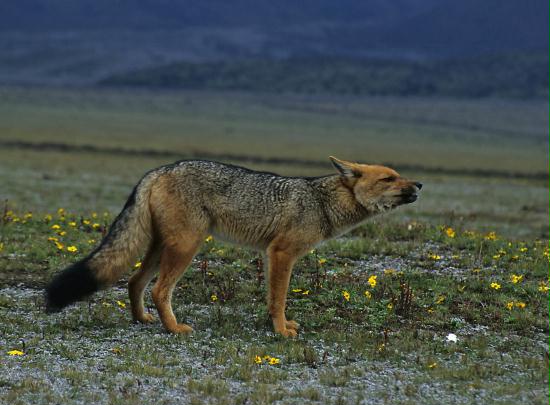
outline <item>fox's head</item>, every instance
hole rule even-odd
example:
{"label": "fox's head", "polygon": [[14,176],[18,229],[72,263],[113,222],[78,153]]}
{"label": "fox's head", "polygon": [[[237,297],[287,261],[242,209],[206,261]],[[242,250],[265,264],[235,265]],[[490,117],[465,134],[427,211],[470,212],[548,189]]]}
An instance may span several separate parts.
{"label": "fox's head", "polygon": [[417,193],[422,187],[421,183],[403,178],[394,170],[385,166],[361,164],[343,161],[331,156],[330,160],[343,178],[344,182],[354,193],[356,199],[361,205],[370,210],[372,209],[381,211],[397,207],[397,206],[414,202],[418,197]]}

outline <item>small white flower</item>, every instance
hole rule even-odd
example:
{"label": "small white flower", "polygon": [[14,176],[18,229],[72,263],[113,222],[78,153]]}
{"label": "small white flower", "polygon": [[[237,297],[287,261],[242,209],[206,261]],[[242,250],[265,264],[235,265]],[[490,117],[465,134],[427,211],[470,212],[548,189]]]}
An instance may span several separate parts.
{"label": "small white flower", "polygon": [[451,333],[449,333],[446,337],[446,341],[448,342],[452,342],[456,343],[457,341],[457,336],[455,334]]}

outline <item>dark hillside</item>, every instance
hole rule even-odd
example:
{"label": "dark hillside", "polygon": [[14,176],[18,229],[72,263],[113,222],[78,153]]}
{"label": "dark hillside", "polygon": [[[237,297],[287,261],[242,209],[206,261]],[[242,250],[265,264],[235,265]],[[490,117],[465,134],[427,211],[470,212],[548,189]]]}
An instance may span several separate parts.
{"label": "dark hillside", "polygon": [[477,97],[490,97],[537,98],[548,97],[548,55],[539,53],[520,53],[479,58],[423,63],[378,60],[322,59],[255,60],[203,63],[176,63],[150,69],[146,69],[113,76],[101,81],[100,85],[117,86],[135,86],[176,88],[208,90],[231,90],[314,94],[321,93],[375,95]]}

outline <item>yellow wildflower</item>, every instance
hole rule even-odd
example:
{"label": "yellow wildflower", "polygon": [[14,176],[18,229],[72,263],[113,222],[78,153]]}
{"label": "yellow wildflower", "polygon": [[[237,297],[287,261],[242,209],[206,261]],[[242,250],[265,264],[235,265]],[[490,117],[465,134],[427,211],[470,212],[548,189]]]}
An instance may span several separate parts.
{"label": "yellow wildflower", "polygon": [[212,302],[216,302],[218,299],[217,295],[216,294],[212,294],[210,298]]}
{"label": "yellow wildflower", "polygon": [[60,225],[56,224],[55,224],[51,226],[51,229],[56,230],[60,229],[61,228]]}
{"label": "yellow wildflower", "polygon": [[134,268],[138,269],[139,268],[142,266],[142,262],[140,261],[139,261],[134,264]]}
{"label": "yellow wildflower", "polygon": [[58,238],[56,237],[47,237],[49,238],[46,240],[51,241],[55,242],[58,241]]}
{"label": "yellow wildflower", "polygon": [[208,235],[210,236],[206,237],[205,242],[208,243],[212,241],[214,240],[212,239],[214,239],[212,235]]}
{"label": "yellow wildflower", "polygon": [[309,295],[310,291],[308,290],[306,290],[302,292],[302,295]]}
{"label": "yellow wildflower", "polygon": [[497,236],[495,232],[493,231],[486,234],[484,238],[487,240],[496,240],[497,238]]}
{"label": "yellow wildflower", "polygon": [[523,275],[519,275],[513,274],[510,277],[510,279],[513,284],[517,284],[517,283],[522,281],[523,277]]}
{"label": "yellow wildflower", "polygon": [[439,305],[440,304],[444,302],[446,298],[444,295],[439,295],[435,302],[435,304]]}
{"label": "yellow wildflower", "polygon": [[254,362],[257,364],[262,364],[263,361],[261,357],[257,355],[256,355],[254,359]]}
{"label": "yellow wildflower", "polygon": [[121,308],[125,308],[126,306],[126,304],[122,301],[118,301],[117,299],[116,304]]}
{"label": "yellow wildflower", "polygon": [[100,227],[101,225],[98,223],[93,223],[92,226],[92,228],[96,229]]}
{"label": "yellow wildflower", "polygon": [[371,299],[372,297],[372,295],[370,291],[366,290],[364,293],[364,295],[365,295],[367,299]]}
{"label": "yellow wildflower", "polygon": [[550,288],[545,282],[541,281],[539,284],[538,289],[538,291],[543,292],[547,292]]}
{"label": "yellow wildflower", "polygon": [[500,254],[497,254],[492,256],[493,258],[493,259],[497,260],[500,259],[501,255]]}
{"label": "yellow wildflower", "polygon": [[392,303],[388,303],[387,305],[387,309],[390,310],[394,309],[393,308],[393,304]]}
{"label": "yellow wildflower", "polygon": [[441,259],[441,256],[436,254],[430,254],[428,257],[432,260],[436,261]]}
{"label": "yellow wildflower", "polygon": [[55,241],[55,243],[56,247],[60,250],[63,250],[64,249],[64,245],[61,243],[57,241]]}
{"label": "yellow wildflower", "polygon": [[64,208],[59,208],[57,211],[57,212],[59,216],[63,216],[65,213],[65,212]]}
{"label": "yellow wildflower", "polygon": [[61,231],[57,232],[59,234],[57,235],[64,236],[66,235],[66,231]]}
{"label": "yellow wildflower", "polygon": [[88,242],[88,244],[93,244],[97,241],[94,239],[90,239],[86,242]]}
{"label": "yellow wildflower", "polygon": [[271,365],[275,365],[280,363],[280,359],[273,357],[272,356],[269,360],[269,364]]}
{"label": "yellow wildflower", "polygon": [[115,354],[119,355],[122,354],[122,349],[119,347],[114,347],[111,351]]}
{"label": "yellow wildflower", "polygon": [[526,303],[522,302],[516,302],[515,305],[517,308],[524,309],[526,307]]}
{"label": "yellow wildflower", "polygon": [[393,276],[391,275],[395,274],[396,270],[391,268],[389,268],[384,270],[384,274],[386,275]]}
{"label": "yellow wildflower", "polygon": [[350,293],[348,291],[344,290],[343,292],[342,290],[342,295],[345,300],[348,301],[350,300]]}
{"label": "yellow wildflower", "polygon": [[19,350],[10,350],[12,351],[8,351],[7,354],[11,356],[23,356],[24,354],[25,353]]}
{"label": "yellow wildflower", "polygon": [[71,221],[67,223],[69,224],[68,225],[72,227],[76,227],[77,223],[75,221]]}
{"label": "yellow wildflower", "polygon": [[91,217],[93,218],[97,218],[98,214],[96,212],[92,212]]}
{"label": "yellow wildflower", "polygon": [[512,310],[514,306],[514,302],[512,300],[510,303],[509,301],[506,305],[506,306],[508,310]]}
{"label": "yellow wildflower", "polygon": [[326,258],[322,258],[318,260],[318,264],[321,265],[325,264],[327,261],[327,259]]}
{"label": "yellow wildflower", "polygon": [[375,287],[377,283],[377,276],[375,275],[371,275],[368,280],[368,284],[372,287]]}
{"label": "yellow wildflower", "polygon": [[48,222],[52,220],[52,215],[48,214],[44,216],[44,219],[47,223]]}
{"label": "yellow wildflower", "polygon": [[67,248],[67,252],[68,251],[73,253],[78,251],[78,248],[75,246],[68,246]]}
{"label": "yellow wildflower", "polygon": [[26,219],[31,219],[33,216],[34,215],[30,212],[29,212],[25,214],[24,217]]}
{"label": "yellow wildflower", "polygon": [[428,368],[429,368],[431,369],[437,367],[437,362],[434,362],[430,364],[429,363]]}
{"label": "yellow wildflower", "polygon": [[490,285],[490,287],[496,290],[500,289],[501,287],[501,285],[500,284],[496,282],[492,282]]}
{"label": "yellow wildflower", "polygon": [[454,228],[448,227],[450,228],[447,228],[445,232],[446,232],[446,235],[450,238],[454,238],[456,236],[456,232],[452,229]]}
{"label": "yellow wildflower", "polygon": [[528,248],[526,247],[522,247],[518,250],[523,253],[528,251]]}
{"label": "yellow wildflower", "polygon": [[90,225],[91,221],[87,219],[85,219],[82,221],[84,225]]}
{"label": "yellow wildflower", "polygon": [[517,260],[519,259],[519,255],[513,255],[509,258],[512,260]]}
{"label": "yellow wildflower", "polygon": [[302,289],[298,288],[294,289],[292,289],[292,292],[297,293],[303,292],[302,291]]}

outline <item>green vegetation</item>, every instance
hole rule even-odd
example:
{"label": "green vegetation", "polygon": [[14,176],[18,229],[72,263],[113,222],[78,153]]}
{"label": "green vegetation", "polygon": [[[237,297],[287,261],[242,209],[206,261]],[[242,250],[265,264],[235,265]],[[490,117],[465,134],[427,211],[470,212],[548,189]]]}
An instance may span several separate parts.
{"label": "green vegetation", "polygon": [[[115,91],[2,88],[0,92],[0,197],[18,210],[44,211],[60,207],[117,212],[134,185],[147,170],[183,158],[209,156],[246,155],[265,159],[264,163],[226,159],[230,162],[289,175],[320,175],[333,170],[326,156],[333,155],[346,159],[372,163],[388,163],[406,176],[421,180],[425,185],[420,202],[397,213],[399,217],[486,231],[495,230],[512,238],[548,237],[548,187],[544,176],[548,176],[548,102],[491,100],[477,101],[438,99],[353,98],[277,96],[183,92]],[[54,143],[143,151],[169,151],[171,155],[149,153],[123,154],[71,150],[23,149],[6,146],[5,141],[23,141],[31,144]],[[270,158],[284,158],[299,161],[293,165],[268,163]],[[501,177],[483,177],[478,171],[496,171]],[[304,165],[302,161],[325,162],[326,166]],[[507,172],[528,176],[523,179],[509,178]]]}
{"label": "green vegetation", "polygon": [[[309,98],[236,94],[77,90],[2,88],[0,92],[0,197],[4,202],[0,214],[0,403],[224,404],[383,403],[399,404],[502,403],[544,404],[548,397],[548,185],[535,174],[547,174],[547,102],[531,102],[361,98]],[[147,170],[170,161],[165,154],[108,152],[108,148],[142,151],[171,151],[188,157],[205,153],[278,157],[321,162],[330,153],[344,158],[400,164],[457,169],[457,175],[418,170],[402,173],[425,183],[419,200],[411,206],[377,218],[341,238],[324,243],[297,263],[289,291],[288,316],[302,325],[298,339],[288,341],[274,335],[266,311],[263,260],[257,253],[213,240],[206,242],[175,290],[174,307],[177,318],[196,329],[190,337],[165,334],[159,322],[148,325],[131,324],[125,279],[112,288],[55,315],[44,314],[42,288],[55,272],[88,253],[97,244],[140,176]],[[331,168],[297,164],[250,163],[237,159],[232,162],[288,174],[312,175],[330,172]],[[96,146],[99,150],[54,149],[41,151],[5,145],[14,140],[36,145],[47,142]],[[468,168],[523,173],[522,179],[468,174]],[[449,334],[457,335],[457,343],[447,340]],[[155,313],[148,293],[146,305]]]}
{"label": "green vegetation", "polygon": [[[10,403],[74,403],[82,401],[121,403],[172,403],[179,400],[197,404],[284,403],[339,403],[341,398],[356,401],[375,398],[375,403],[443,403],[479,403],[543,403],[548,397],[548,354],[545,348],[548,334],[548,244],[540,241],[509,241],[494,233],[481,234],[444,227],[438,228],[415,222],[370,224],[309,253],[296,267],[289,292],[288,314],[303,325],[298,340],[285,340],[272,333],[264,301],[265,281],[260,257],[253,252],[209,239],[178,285],[173,304],[178,318],[194,326],[192,337],[166,335],[158,322],[151,325],[131,325],[125,283],[55,315],[44,315],[40,290],[30,289],[42,286],[56,271],[84,255],[99,240],[113,217],[109,214],[59,210],[45,215],[7,211],[2,215],[0,263],[3,287],[0,291],[1,336],[0,395]],[[450,333],[457,335],[457,342],[450,341]]]}
{"label": "green vegetation", "polygon": [[422,62],[411,62],[373,59],[369,60],[325,58],[270,60],[259,59],[200,63],[182,62],[120,74],[102,80],[99,84],[111,86],[139,86],[192,89],[197,90],[229,90],[284,93],[418,96],[485,97],[548,98],[548,53],[536,53],[522,53],[488,56],[468,59]]}

